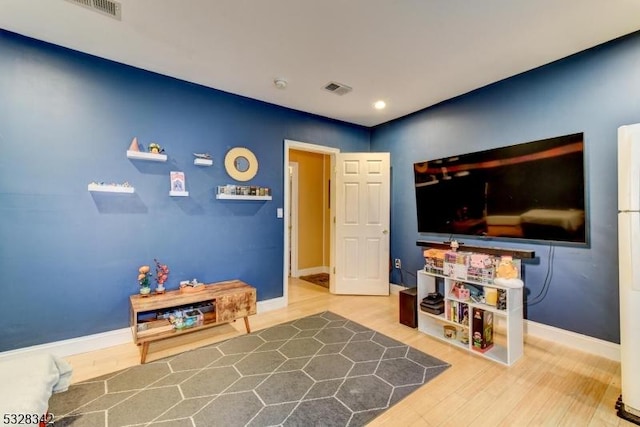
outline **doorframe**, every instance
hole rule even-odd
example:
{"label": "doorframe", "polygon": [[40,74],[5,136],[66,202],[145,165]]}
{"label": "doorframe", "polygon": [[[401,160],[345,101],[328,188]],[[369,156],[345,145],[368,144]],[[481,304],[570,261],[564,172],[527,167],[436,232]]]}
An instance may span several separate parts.
{"label": "doorframe", "polygon": [[[330,156],[332,167],[335,163],[335,155],[340,153],[340,149],[332,147],[285,139],[284,142],[284,165],[283,172],[284,200],[284,217],[283,232],[284,236],[283,255],[283,297],[285,306],[288,306],[289,259],[288,253],[290,249],[289,244],[289,233],[290,203],[291,197],[289,185],[289,153],[291,149],[310,152],[318,153]],[[331,226],[330,237],[332,243],[334,240],[335,228]],[[333,252],[333,245],[331,245],[330,254],[330,260],[334,259]],[[330,266],[333,267],[333,260]]]}
{"label": "doorframe", "polygon": [[290,178],[288,191],[290,192],[290,204],[287,206],[290,206],[289,217],[291,221],[287,229],[290,231],[289,248],[287,255],[290,255],[290,264],[288,272],[294,277],[298,277],[299,274],[298,269],[298,197],[298,179],[299,163],[289,161],[288,166],[290,170]]}

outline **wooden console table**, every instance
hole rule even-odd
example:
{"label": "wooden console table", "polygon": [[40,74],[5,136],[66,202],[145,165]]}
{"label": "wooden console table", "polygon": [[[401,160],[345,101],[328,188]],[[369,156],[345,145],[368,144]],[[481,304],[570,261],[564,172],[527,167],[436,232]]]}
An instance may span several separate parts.
{"label": "wooden console table", "polygon": [[[183,292],[179,290],[169,291],[163,294],[154,294],[144,297],[140,295],[130,295],[130,321],[134,342],[141,347],[141,363],[145,363],[150,342],[161,340],[231,322],[240,318],[244,318],[246,330],[250,334],[250,328],[248,316],[256,313],[256,289],[240,280],[233,280],[204,285],[203,289],[191,292]],[[184,309],[206,305],[206,311],[202,313],[202,318],[196,325],[179,329],[172,328],[168,319],[159,319],[163,314],[175,310]]]}

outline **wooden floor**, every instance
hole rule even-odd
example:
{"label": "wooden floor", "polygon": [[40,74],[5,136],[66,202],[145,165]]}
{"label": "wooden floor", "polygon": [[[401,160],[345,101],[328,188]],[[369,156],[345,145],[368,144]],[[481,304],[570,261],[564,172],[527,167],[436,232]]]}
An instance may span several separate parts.
{"label": "wooden floor", "polygon": [[[250,320],[252,331],[327,310],[346,317],[414,347],[451,364],[448,370],[397,404],[372,422],[372,426],[634,426],[616,416],[614,406],[620,392],[620,363],[568,348],[556,343],[533,338],[526,340],[524,357],[511,367],[505,367],[426,336],[398,322],[398,297],[334,296],[324,288],[292,278],[289,288],[289,304],[287,308],[251,316]],[[74,382],[80,381],[139,364],[139,350],[133,343],[66,358],[74,367]],[[246,333],[242,321],[151,344],[148,357],[149,361]]]}

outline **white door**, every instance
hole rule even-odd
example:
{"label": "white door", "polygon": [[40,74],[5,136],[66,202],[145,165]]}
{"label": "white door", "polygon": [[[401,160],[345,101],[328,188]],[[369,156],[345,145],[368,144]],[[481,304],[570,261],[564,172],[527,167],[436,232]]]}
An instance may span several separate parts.
{"label": "white door", "polygon": [[389,232],[390,210],[390,153],[340,153],[335,155],[335,177],[332,181],[335,195],[335,237],[334,258],[331,263],[334,268],[330,291],[338,294],[389,295]]}

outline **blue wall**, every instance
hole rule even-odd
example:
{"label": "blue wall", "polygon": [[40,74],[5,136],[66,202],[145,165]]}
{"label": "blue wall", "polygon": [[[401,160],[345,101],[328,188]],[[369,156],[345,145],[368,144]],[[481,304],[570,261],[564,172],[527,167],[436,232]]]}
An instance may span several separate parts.
{"label": "blue wall", "polygon": [[[371,151],[390,151],[392,163],[392,220],[391,257],[403,259],[405,284],[415,285],[415,277],[409,274],[424,266],[421,251],[415,244],[417,240],[444,240],[441,236],[418,235],[413,180],[413,162],[421,161],[574,133],[585,132],[586,164],[591,241],[589,249],[563,246],[551,248],[548,244],[516,244],[499,241],[461,240],[472,244],[536,250],[537,260],[525,266],[526,291],[530,300],[543,300],[527,306],[527,315],[530,320],[614,342],[619,342],[617,246],[617,130],[619,126],[640,121],[640,33],[636,33],[551,64],[494,84],[395,121],[373,128],[371,139]],[[542,287],[550,266],[549,255],[552,255],[553,275],[547,290]],[[544,177],[540,177],[540,185],[544,185]]]}
{"label": "blue wall", "polygon": [[[136,271],[140,264],[151,264],[155,256],[171,267],[168,288],[175,288],[180,280],[196,277],[206,282],[239,278],[257,286],[259,301],[282,296],[282,220],[276,218],[276,208],[283,206],[283,138],[337,147],[344,151],[390,151],[392,162],[391,257],[403,259],[404,283],[415,285],[413,273],[424,265],[416,240],[441,237],[417,234],[412,164],[419,161],[578,132],[585,132],[591,241],[589,248],[496,242],[466,242],[536,250],[538,258],[524,269],[529,299],[545,292],[542,286],[550,264],[548,257],[554,251],[552,280],[542,302],[526,307],[531,320],[618,343],[616,142],[618,126],[640,121],[640,32],[473,92],[370,130],[270,105],[103,60],[0,30],[0,312],[3,316],[0,351],[128,327],[128,295],[137,292]],[[252,184],[272,187],[273,202],[217,202],[213,196],[215,186],[232,182],[221,167],[225,152],[237,145],[252,149],[261,163]],[[154,141],[166,147],[168,163],[142,163],[126,159],[125,152],[134,135],[144,144]],[[131,196],[86,192],[88,182],[132,182],[137,192]],[[190,198],[168,197],[170,170],[185,171]],[[213,168],[194,167],[191,152],[209,151],[215,159]]]}
{"label": "blue wall", "polygon": [[[208,282],[238,278],[257,286],[259,301],[282,296],[283,221],[276,218],[276,209],[283,206],[283,139],[291,139],[340,148],[344,151],[369,151],[369,129],[286,109],[107,61],[0,30],[0,250],[1,316],[0,351],[128,327],[128,296],[138,291],[137,268],[157,258],[172,269],[166,287],[176,289],[180,280],[195,278]],[[215,186],[233,182],[223,169],[224,154],[235,145],[251,148],[259,160],[259,174],[248,184],[272,187],[273,201],[264,202],[217,201],[214,197]],[[167,149],[168,163],[147,163],[126,159],[126,150],[135,135],[143,145],[155,141]],[[137,189],[134,195],[89,193],[86,185],[92,181],[129,182]],[[189,198],[173,198],[168,196],[170,170],[185,171]],[[193,165],[193,152],[211,152],[215,166],[203,169]]]}

